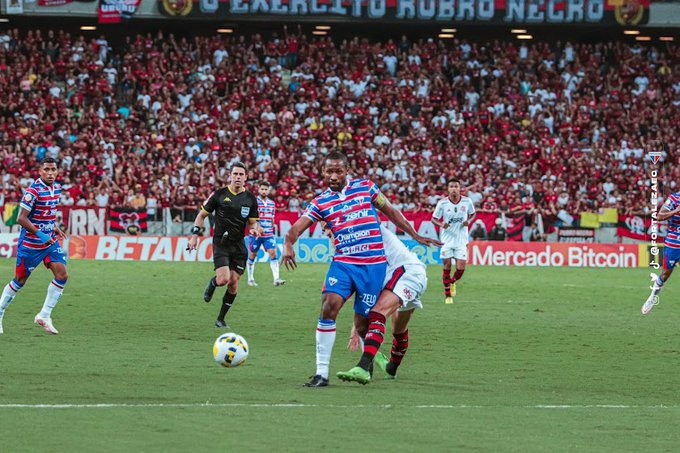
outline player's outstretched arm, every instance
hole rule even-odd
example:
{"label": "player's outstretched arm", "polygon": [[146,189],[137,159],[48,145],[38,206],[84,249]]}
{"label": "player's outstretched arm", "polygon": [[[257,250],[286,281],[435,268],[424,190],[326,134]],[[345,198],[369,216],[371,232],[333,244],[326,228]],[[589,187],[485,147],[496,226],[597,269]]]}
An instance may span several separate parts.
{"label": "player's outstretched arm", "polygon": [[42,243],[49,246],[55,243],[57,240],[52,239],[50,234],[45,233],[33,224],[29,217],[30,211],[29,211],[21,207],[17,219],[17,223],[22,227],[28,232],[37,236]]}
{"label": "player's outstretched arm", "polygon": [[285,236],[284,242],[283,253],[281,259],[281,261],[288,270],[296,269],[297,265],[295,258],[295,252],[293,246],[301,234],[309,228],[314,223],[308,218],[303,216],[298,219]]}
{"label": "player's outstretched arm", "polygon": [[403,213],[392,206],[390,202],[381,194],[376,200],[374,204],[388,219],[394,223],[396,227],[405,232],[415,240],[422,245],[429,246],[433,245],[439,247],[443,245],[439,240],[427,238],[418,234],[413,227],[404,216]]}
{"label": "player's outstretched arm", "polygon": [[256,237],[260,237],[261,236],[263,232],[262,228],[257,219],[251,219],[253,218],[249,219],[249,234],[252,236]]}
{"label": "player's outstretched arm", "polygon": [[210,214],[203,209],[200,209],[196,218],[194,222],[194,226],[192,228],[191,236],[188,243],[188,250],[193,251],[191,250],[196,250],[198,241],[198,233],[200,229],[204,224],[205,218]]}
{"label": "player's outstretched arm", "polygon": [[660,221],[664,221],[670,219],[671,217],[680,213],[680,206],[679,206],[672,210],[668,210],[665,206],[663,207],[662,207],[658,214],[658,220]]}

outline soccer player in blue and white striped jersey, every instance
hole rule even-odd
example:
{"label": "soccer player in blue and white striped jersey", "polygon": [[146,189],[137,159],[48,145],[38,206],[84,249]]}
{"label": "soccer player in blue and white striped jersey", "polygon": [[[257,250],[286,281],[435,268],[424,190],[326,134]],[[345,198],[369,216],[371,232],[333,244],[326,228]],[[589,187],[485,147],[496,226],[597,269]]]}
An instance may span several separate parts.
{"label": "soccer player in blue and white striped jersey", "polygon": [[641,309],[642,315],[647,315],[659,301],[658,295],[666,282],[670,277],[676,264],[680,261],[680,191],[672,194],[668,197],[659,211],[657,217],[658,222],[668,220],[668,226],[667,233],[664,243],[664,253],[662,267],[662,273],[658,275],[651,273],[652,282],[651,293]]}
{"label": "soccer player in blue and white striped jersey", "polygon": [[67,236],[56,224],[56,214],[61,192],[61,185],[55,181],[58,172],[57,161],[53,158],[47,157],[41,162],[39,171],[40,177],[24,192],[20,205],[20,210],[17,221],[22,227],[18,243],[15,276],[5,287],[0,298],[0,334],[3,333],[2,321],[5,311],[25,284],[33,271],[41,262],[52,271],[54,278],[48,288],[42,310],[35,316],[34,321],[50,334],[59,334],[52,322],[51,314],[61,297],[68,278],[65,253],[58,241]]}

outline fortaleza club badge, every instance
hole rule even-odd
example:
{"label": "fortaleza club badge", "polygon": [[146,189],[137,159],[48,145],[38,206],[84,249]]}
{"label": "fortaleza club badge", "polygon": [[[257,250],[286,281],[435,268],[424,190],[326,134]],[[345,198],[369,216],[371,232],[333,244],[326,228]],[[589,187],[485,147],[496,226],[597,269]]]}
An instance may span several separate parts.
{"label": "fortaleza club badge", "polygon": [[241,214],[242,218],[247,218],[248,215],[250,211],[250,208],[248,207],[242,207],[241,210]]}

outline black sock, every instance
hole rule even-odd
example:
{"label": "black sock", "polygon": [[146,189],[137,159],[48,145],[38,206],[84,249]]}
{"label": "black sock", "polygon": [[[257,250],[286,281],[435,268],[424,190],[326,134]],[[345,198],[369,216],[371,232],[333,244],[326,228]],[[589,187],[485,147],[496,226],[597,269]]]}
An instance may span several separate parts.
{"label": "black sock", "polygon": [[388,362],[386,366],[386,372],[392,376],[395,376],[397,371],[398,365],[396,365],[391,362]]}
{"label": "black sock", "polygon": [[222,305],[219,312],[218,319],[223,321],[227,313],[233,304],[236,296],[236,294],[232,294],[227,290],[223,297]]}
{"label": "black sock", "polygon": [[358,366],[363,369],[370,372],[372,369],[373,361],[375,356],[369,354],[363,353],[357,366]]}
{"label": "black sock", "polygon": [[209,283],[209,284],[213,289],[213,290],[217,287],[216,278],[217,277],[212,277],[212,278]]}

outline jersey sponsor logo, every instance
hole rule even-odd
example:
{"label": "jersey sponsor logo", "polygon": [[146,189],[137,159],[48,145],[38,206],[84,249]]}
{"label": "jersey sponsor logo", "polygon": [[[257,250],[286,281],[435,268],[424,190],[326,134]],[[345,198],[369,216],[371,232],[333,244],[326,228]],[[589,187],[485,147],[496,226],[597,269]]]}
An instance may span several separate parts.
{"label": "jersey sponsor logo", "polygon": [[345,215],[344,217],[346,222],[356,220],[362,218],[368,217],[372,214],[370,209],[362,209],[360,210],[355,212],[351,212]]}
{"label": "jersey sponsor logo", "polygon": [[227,202],[231,202],[231,198],[230,198],[227,196],[226,196],[223,201]]}
{"label": "jersey sponsor logo", "polygon": [[348,254],[355,254],[370,251],[370,248],[368,244],[361,244],[345,248],[339,251],[339,253],[347,255]]}
{"label": "jersey sponsor logo", "polygon": [[365,237],[370,236],[370,231],[366,230],[351,232],[337,235],[336,238],[339,243],[351,242]]}
{"label": "jersey sponsor logo", "polygon": [[246,219],[250,211],[250,208],[248,207],[241,207],[241,217]]}

